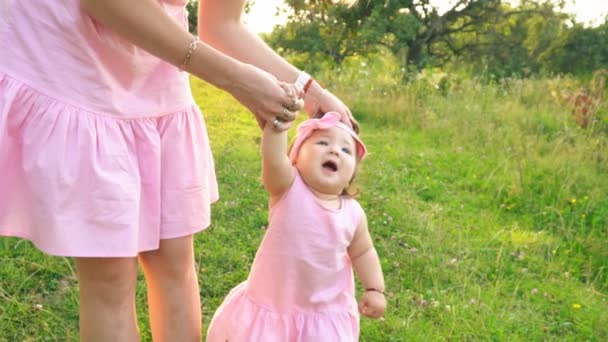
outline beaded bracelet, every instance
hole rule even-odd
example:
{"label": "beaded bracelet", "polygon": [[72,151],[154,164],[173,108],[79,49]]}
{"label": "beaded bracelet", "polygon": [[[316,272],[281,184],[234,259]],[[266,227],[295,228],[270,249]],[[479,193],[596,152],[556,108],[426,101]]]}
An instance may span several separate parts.
{"label": "beaded bracelet", "polygon": [[189,47],[188,51],[185,56],[182,62],[179,66],[179,69],[182,71],[186,68],[194,52],[197,48],[199,44],[199,39],[195,37],[190,44]]}
{"label": "beaded bracelet", "polygon": [[314,81],[315,80],[311,77],[305,84],[303,88],[304,95],[305,94],[306,94]]}
{"label": "beaded bracelet", "polygon": [[307,86],[310,87],[310,83],[312,83],[313,78],[307,73],[304,71],[300,71],[294,83],[294,85],[298,88],[302,90],[303,90],[305,94],[307,90]]}
{"label": "beaded bracelet", "polygon": [[385,294],[384,290],[376,289],[378,288],[367,288],[366,287],[365,292],[377,292],[383,295],[385,295]]}

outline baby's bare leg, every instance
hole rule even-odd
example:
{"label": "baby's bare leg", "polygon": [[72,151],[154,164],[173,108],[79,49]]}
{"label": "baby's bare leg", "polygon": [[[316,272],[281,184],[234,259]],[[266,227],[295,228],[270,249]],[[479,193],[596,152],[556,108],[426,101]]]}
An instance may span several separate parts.
{"label": "baby's bare leg", "polygon": [[159,250],[140,253],[139,257],[144,271],[147,282],[150,322],[154,342],[191,341],[201,342],[201,328],[202,330],[199,290],[197,275],[195,268],[192,236],[171,239],[161,240]]}

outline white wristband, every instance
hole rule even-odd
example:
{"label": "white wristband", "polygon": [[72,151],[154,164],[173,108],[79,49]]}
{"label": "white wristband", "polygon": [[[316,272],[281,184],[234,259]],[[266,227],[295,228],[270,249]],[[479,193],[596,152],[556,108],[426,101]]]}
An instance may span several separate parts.
{"label": "white wristband", "polygon": [[294,83],[294,84],[299,90],[303,90],[305,86],[309,81],[311,78],[311,76],[307,73],[303,71],[300,71],[296,80]]}

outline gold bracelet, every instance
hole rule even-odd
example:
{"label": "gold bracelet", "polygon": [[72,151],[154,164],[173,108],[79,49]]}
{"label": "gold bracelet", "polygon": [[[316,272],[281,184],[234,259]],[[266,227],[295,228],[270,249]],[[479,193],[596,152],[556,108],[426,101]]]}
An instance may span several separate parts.
{"label": "gold bracelet", "polygon": [[180,71],[186,70],[185,69],[189,63],[190,59],[194,52],[197,48],[199,44],[199,39],[195,37],[192,41],[189,46],[188,52],[186,54],[182,62],[179,66]]}

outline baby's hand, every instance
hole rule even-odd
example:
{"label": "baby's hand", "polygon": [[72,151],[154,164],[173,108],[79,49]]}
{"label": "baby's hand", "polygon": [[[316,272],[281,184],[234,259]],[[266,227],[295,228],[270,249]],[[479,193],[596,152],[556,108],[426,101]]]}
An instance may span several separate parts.
{"label": "baby's hand", "polygon": [[376,291],[368,291],[364,292],[364,293],[359,301],[359,312],[363,315],[370,318],[377,319],[382,317],[386,308],[387,303],[384,294]]}

